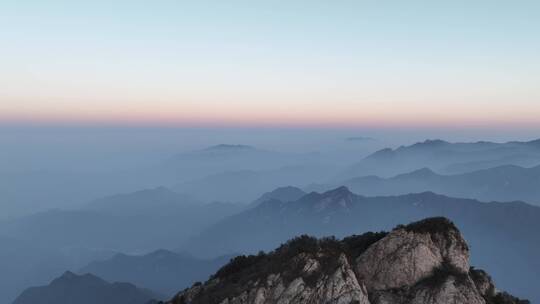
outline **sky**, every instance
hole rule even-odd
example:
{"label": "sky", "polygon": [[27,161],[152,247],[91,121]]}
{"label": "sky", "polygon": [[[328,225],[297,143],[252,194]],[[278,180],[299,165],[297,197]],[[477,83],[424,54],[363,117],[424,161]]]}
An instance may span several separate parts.
{"label": "sky", "polygon": [[486,128],[540,130],[540,1],[293,1],[133,1],[0,0],[0,124],[50,124],[271,127],[333,127]]}

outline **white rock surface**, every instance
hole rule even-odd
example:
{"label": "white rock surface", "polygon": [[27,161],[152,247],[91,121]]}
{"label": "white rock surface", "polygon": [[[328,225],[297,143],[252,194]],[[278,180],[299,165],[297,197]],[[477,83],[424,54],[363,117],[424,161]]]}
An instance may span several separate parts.
{"label": "white rock surface", "polygon": [[[317,303],[340,304],[358,303],[359,304],[369,304],[366,289],[358,281],[344,254],[338,258],[339,267],[332,274],[324,276],[315,286],[308,286],[301,277],[293,280],[284,287],[284,280],[278,275],[273,274],[269,276],[264,284],[255,284],[254,288],[248,293],[242,293],[241,295],[223,300],[220,304],[286,304]],[[317,265],[312,258],[306,258],[306,271],[312,271],[313,265]]]}
{"label": "white rock surface", "polygon": [[[489,298],[495,294],[495,289],[490,277],[485,272],[478,270],[469,271],[469,249],[459,231],[446,220],[436,219],[415,227],[403,227],[395,230],[369,247],[355,259],[353,265],[349,262],[353,257],[332,250],[323,252],[300,253],[283,263],[300,266],[296,277],[292,277],[285,267],[282,273],[267,274],[265,278],[247,282],[243,285],[232,284],[236,290],[227,294],[228,298],[220,298],[221,303],[208,303],[201,301],[199,295],[212,290],[221,283],[218,279],[211,280],[202,286],[195,286],[179,294],[170,304],[448,304],[486,304],[484,297]],[[432,228],[436,232],[425,232]]]}
{"label": "white rock surface", "polygon": [[447,236],[435,234],[408,232],[404,229],[397,229],[381,240],[374,244],[356,260],[356,270],[360,278],[365,284],[369,291],[382,290],[412,286],[421,280],[430,276],[434,270],[442,265],[444,260],[463,273],[467,273],[469,269],[469,253],[464,241],[459,233],[451,233]]}

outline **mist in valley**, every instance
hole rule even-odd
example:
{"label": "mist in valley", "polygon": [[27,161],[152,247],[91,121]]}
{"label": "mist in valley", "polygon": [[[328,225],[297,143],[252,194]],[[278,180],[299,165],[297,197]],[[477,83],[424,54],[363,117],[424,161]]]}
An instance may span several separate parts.
{"label": "mist in valley", "polygon": [[[213,129],[57,127],[34,128],[10,126],[0,130],[1,152],[0,258],[1,274],[0,301],[10,303],[27,287],[44,285],[68,271],[78,274],[90,273],[110,282],[130,282],[165,299],[195,282],[204,280],[234,256],[270,250],[288,239],[301,234],[342,237],[369,231],[390,230],[397,225],[430,216],[445,216],[458,223],[474,249],[472,259],[478,265],[489,269],[497,283],[523,297],[539,299],[537,291],[526,286],[525,281],[538,280],[536,257],[540,254],[540,240],[534,232],[540,230],[540,171],[540,142],[525,134],[494,135],[469,132],[468,138],[446,130],[446,138],[436,137],[428,132],[357,129]],[[511,267],[500,261],[509,259],[516,261]],[[501,242],[514,245],[497,249]]]}

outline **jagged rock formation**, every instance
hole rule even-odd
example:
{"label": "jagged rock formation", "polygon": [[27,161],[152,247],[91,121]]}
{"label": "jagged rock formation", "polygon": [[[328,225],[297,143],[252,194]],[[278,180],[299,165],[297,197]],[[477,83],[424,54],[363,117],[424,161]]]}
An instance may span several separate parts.
{"label": "jagged rock formation", "polygon": [[540,291],[533,285],[522,282],[540,282],[540,258],[540,234],[530,231],[540,231],[540,207],[533,206],[520,202],[498,203],[485,203],[474,200],[449,197],[429,192],[396,196],[367,197],[351,193],[345,186],[322,193],[312,192],[295,201],[266,201],[257,206],[225,219],[207,229],[183,245],[183,249],[194,255],[207,257],[232,253],[255,253],[259,250],[271,251],[287,240],[299,235],[306,234],[318,237],[333,235],[340,238],[362,231],[372,231],[391,230],[397,223],[407,223],[434,216],[445,216],[455,222],[467,238],[468,244],[474,248],[472,263],[487,268],[498,284],[513,293],[528,298],[534,303],[540,303]]}
{"label": "jagged rock formation", "polygon": [[193,287],[180,292],[168,304],[249,304],[322,303],[343,304],[347,303],[366,304],[434,304],[452,303],[483,304],[523,304],[528,302],[497,291],[491,279],[484,271],[469,267],[469,248],[457,228],[447,218],[431,218],[405,226],[399,226],[389,233],[368,233],[339,240],[332,238],[317,239],[306,236],[297,237],[270,253],[237,257],[221,269],[205,283],[196,283]]}
{"label": "jagged rock formation", "polygon": [[415,223],[395,230],[389,235],[366,250],[366,252],[358,257],[356,261],[357,272],[365,283],[368,290],[386,290],[414,285],[415,283],[432,275],[434,269],[441,267],[445,264],[454,269],[459,273],[467,273],[469,269],[469,254],[468,247],[456,227],[445,220]]}

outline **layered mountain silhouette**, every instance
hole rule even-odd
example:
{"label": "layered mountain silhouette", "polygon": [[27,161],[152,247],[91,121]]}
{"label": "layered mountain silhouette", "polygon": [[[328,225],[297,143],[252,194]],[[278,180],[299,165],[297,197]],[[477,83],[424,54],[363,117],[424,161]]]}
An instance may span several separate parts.
{"label": "layered mountain silhouette", "polygon": [[535,270],[540,268],[540,236],[530,231],[540,231],[540,208],[520,202],[502,203],[485,203],[471,199],[459,199],[428,192],[398,196],[368,197],[353,194],[345,186],[323,193],[310,193],[293,202],[283,202],[275,199],[266,201],[253,208],[227,218],[219,222],[185,244],[182,248],[196,255],[223,254],[234,252],[251,253],[261,250],[269,250],[288,239],[298,235],[307,234],[318,236],[334,235],[340,237],[359,231],[377,231],[391,229],[396,223],[412,221],[431,216],[446,216],[461,227],[465,237],[475,250],[472,258],[476,265],[490,269],[496,282],[518,295],[525,296],[534,301],[540,300],[540,295],[535,288],[521,284],[524,281],[540,281],[540,274]]}
{"label": "layered mountain silhouette", "polygon": [[234,204],[222,203],[212,203],[208,204],[198,203],[185,195],[174,192],[166,188],[161,187],[126,194],[116,195],[97,200],[78,209],[68,210],[52,210],[13,220],[0,223],[0,227],[5,235],[22,240],[26,240],[49,248],[76,248],[103,249],[123,252],[144,251],[150,251],[156,248],[164,248],[190,236],[207,226],[224,217],[238,212],[243,207]]}
{"label": "layered mountain silhouette", "polygon": [[253,202],[252,202],[250,206],[253,207],[270,200],[278,200],[284,202],[294,201],[300,198],[306,194],[303,190],[297,187],[289,186],[280,187],[272,191],[264,193],[262,196]]}
{"label": "layered mountain silhouette", "polygon": [[63,255],[55,251],[37,246],[33,243],[0,236],[0,303],[11,303],[26,287],[34,285],[38,282],[48,282],[58,275],[67,269],[70,265]]}
{"label": "layered mountain silhouette", "polygon": [[262,171],[273,170],[285,166],[301,165],[311,161],[318,160],[317,155],[301,153],[302,154],[279,152],[261,149],[253,146],[238,144],[220,144],[213,146],[198,150],[180,153],[170,158],[162,165],[162,169],[170,172],[178,179],[183,181],[196,180],[209,176],[229,171]]}
{"label": "layered mountain silhouette", "polygon": [[[176,191],[189,194],[207,201],[212,201],[217,200],[222,201],[243,202],[248,203],[258,198],[264,192],[274,188],[286,185],[299,185],[304,184],[306,180],[316,182],[320,182],[326,179],[330,172],[334,172],[334,170],[326,166],[320,165],[299,165],[297,166],[288,166],[277,169],[257,171],[251,170],[236,170],[223,172],[207,176],[203,178],[190,181],[179,184],[174,187]],[[212,188],[212,192],[207,190]]]}
{"label": "layered mountain silhouette", "polygon": [[402,146],[396,149],[387,148],[376,152],[368,156],[342,173],[339,179],[350,178],[361,176],[374,175],[388,177],[412,171],[423,167],[427,167],[441,173],[452,174],[463,173],[505,165],[515,165],[527,167],[535,166],[540,164],[540,140],[525,142],[515,142],[499,143],[487,142],[465,143],[452,143],[441,140],[427,140],[408,146]]}
{"label": "layered mountain silhouette", "polygon": [[[176,295],[168,304],[209,304],[220,303],[265,304],[281,303],[302,304],[312,303],[403,304],[445,304],[449,303],[486,304],[521,304],[530,303],[497,290],[490,276],[484,271],[470,267],[469,258],[470,253],[468,245],[455,225],[445,218],[430,218],[404,226],[398,226],[389,233],[384,232],[350,236],[340,240],[333,238],[318,239],[304,235],[290,240],[271,252],[237,257],[218,271],[205,284],[198,283]],[[346,196],[341,207],[347,208]]]}
{"label": "layered mountain silhouette", "polygon": [[200,203],[187,196],[162,187],[107,197],[94,201],[77,209],[65,210],[53,210],[7,221],[0,222],[0,231],[6,238],[0,238],[0,267],[0,281],[7,282],[0,287],[0,303],[9,302],[25,288],[29,286],[43,285],[67,269],[78,269],[95,260],[109,258],[120,252],[134,253],[154,251],[158,248],[176,248],[179,243],[228,215],[234,214],[246,207],[227,203]]}
{"label": "layered mountain silhouette", "polygon": [[145,189],[129,193],[117,194],[108,196],[92,201],[84,206],[83,209],[97,211],[104,213],[116,215],[138,215],[150,212],[156,213],[161,212],[165,214],[172,212],[176,213],[202,204],[199,200],[186,194],[173,191],[165,187],[158,187],[151,189]]}
{"label": "layered mountain silhouette", "polygon": [[34,304],[38,303],[45,304],[71,304],[75,303],[82,304],[143,304],[159,296],[147,290],[138,288],[134,285],[127,283],[109,283],[91,274],[77,275],[71,272],[66,272],[61,276],[54,280],[47,286],[33,287],[26,289],[12,304]]}
{"label": "layered mountain silhouette", "polygon": [[[485,201],[511,201],[520,200],[536,205],[540,205],[540,166],[525,168],[513,165],[506,165],[493,168],[475,171],[468,173],[449,175],[441,175],[427,168],[420,169],[406,174],[401,174],[391,178],[382,178],[375,176],[360,177],[349,179],[338,184],[346,186],[354,192],[370,196],[387,195],[395,195],[431,191],[449,196],[473,198]],[[326,185],[310,186],[311,189],[326,190],[335,187]]]}
{"label": "layered mountain silhouette", "polygon": [[207,260],[195,258],[189,255],[174,252],[166,250],[160,250],[144,255],[130,255],[120,254],[116,255],[110,259],[102,261],[94,261],[77,272],[82,273],[92,273],[108,281],[129,282],[167,296],[172,297],[177,291],[187,287],[197,281],[203,281],[225,264],[234,256],[231,255]]}

